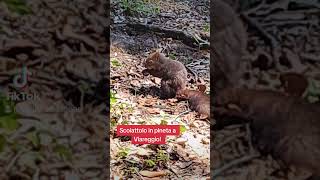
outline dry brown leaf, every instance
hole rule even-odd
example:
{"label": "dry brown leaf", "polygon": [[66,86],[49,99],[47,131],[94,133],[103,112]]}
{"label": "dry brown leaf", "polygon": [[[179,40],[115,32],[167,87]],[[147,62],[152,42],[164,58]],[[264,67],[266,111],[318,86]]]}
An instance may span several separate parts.
{"label": "dry brown leaf", "polygon": [[143,102],[144,106],[151,106],[155,103],[153,99],[148,99],[144,101],[140,101]]}
{"label": "dry brown leaf", "polygon": [[147,111],[151,114],[160,114],[160,109],[156,108],[148,108]]}
{"label": "dry brown leaf", "polygon": [[167,102],[172,103],[176,103],[178,100],[176,98],[172,98],[167,100],[169,101]]}
{"label": "dry brown leaf", "polygon": [[161,79],[157,77],[154,77],[152,80],[155,84],[160,85],[161,83]]}
{"label": "dry brown leaf", "polygon": [[183,138],[178,138],[176,141],[177,144],[184,146],[187,141],[187,139]]}
{"label": "dry brown leaf", "polygon": [[206,138],[203,138],[202,141],[203,144],[209,144],[210,143],[210,139]]}
{"label": "dry brown leaf", "polygon": [[140,171],[139,173],[143,176],[147,177],[151,177],[151,178],[155,177],[164,176],[166,175],[166,172],[164,171]]}
{"label": "dry brown leaf", "polygon": [[144,180],[162,180],[160,178],[156,177],[154,178],[144,178]]}

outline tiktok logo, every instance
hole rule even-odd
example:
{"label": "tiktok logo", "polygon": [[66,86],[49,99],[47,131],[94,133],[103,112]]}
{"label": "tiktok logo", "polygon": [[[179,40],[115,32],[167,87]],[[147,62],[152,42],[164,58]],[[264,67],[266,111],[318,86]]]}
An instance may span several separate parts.
{"label": "tiktok logo", "polygon": [[25,87],[26,87],[28,79],[28,74],[27,67],[25,66],[23,66],[21,72],[15,75],[13,79],[13,86],[17,89],[21,89]]}

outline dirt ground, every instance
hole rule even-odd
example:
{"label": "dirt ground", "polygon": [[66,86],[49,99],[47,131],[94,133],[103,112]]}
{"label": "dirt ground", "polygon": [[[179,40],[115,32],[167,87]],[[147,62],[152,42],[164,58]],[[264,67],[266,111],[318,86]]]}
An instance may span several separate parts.
{"label": "dirt ground", "polygon": [[[143,23],[148,21],[147,25],[151,25],[166,29],[174,29],[195,32],[209,33],[209,1],[160,1],[154,2],[161,12],[144,17],[142,13],[135,16],[127,16],[116,0],[112,12],[113,23],[111,30],[111,88],[118,101],[111,107],[111,136],[110,140],[111,152],[111,177],[115,179],[120,177],[124,179],[149,179],[145,175],[152,179],[205,179],[210,176],[210,125],[209,120],[203,120],[194,112],[189,112],[189,107],[186,101],[179,102],[175,99],[160,100],[157,96],[151,94],[149,89],[153,86],[159,87],[161,79],[150,76],[143,76],[142,72],[144,68],[142,64],[150,52],[158,48],[162,48],[164,53],[170,58],[181,62],[190,69],[188,88],[196,89],[196,79],[207,86],[207,92],[210,92],[209,77],[210,53],[208,49],[200,50],[200,47],[191,47],[182,42],[184,41],[164,32],[156,32],[152,30],[142,31],[126,24]],[[169,137],[166,145],[132,145],[130,139],[115,136],[116,125],[123,124],[162,124],[179,123],[187,129],[181,137]],[[158,159],[163,152],[166,160]],[[147,165],[152,160],[155,165]]]}
{"label": "dirt ground", "polygon": [[[104,38],[104,24],[108,21],[105,15],[105,10],[102,1],[77,1],[77,3],[69,1],[8,1],[0,1],[0,67],[1,99],[0,116],[1,120],[0,151],[0,179],[99,179],[103,178],[105,174],[103,154],[105,149],[103,142],[105,134],[107,97],[101,85],[103,78],[106,74],[105,68],[107,53],[107,42]],[[28,76],[26,86],[22,89],[16,88],[12,80],[20,74],[23,67],[27,68]],[[15,94],[27,94],[27,98],[20,97],[16,98]]]}

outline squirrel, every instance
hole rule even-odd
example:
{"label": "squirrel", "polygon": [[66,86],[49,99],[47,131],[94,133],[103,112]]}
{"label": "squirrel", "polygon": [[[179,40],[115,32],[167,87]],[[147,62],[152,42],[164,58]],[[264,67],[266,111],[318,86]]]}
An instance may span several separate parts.
{"label": "squirrel", "polygon": [[241,58],[245,53],[247,45],[247,41],[248,37],[245,27],[240,18],[233,9],[227,2],[220,0],[216,0],[212,7],[215,14],[211,25],[215,28],[215,32],[213,38],[211,38],[215,41],[211,43],[212,56],[211,60],[213,60],[213,71],[211,71],[211,79],[214,79],[215,83],[214,92],[217,97],[219,93],[223,89],[229,87],[234,87],[238,86],[242,75],[244,71],[242,62]]}
{"label": "squirrel", "polygon": [[[304,169],[311,172],[316,177],[320,177],[320,121],[318,120],[320,115],[320,106],[316,104],[311,104],[300,98],[292,96],[288,96],[281,92],[270,90],[259,90],[240,88],[226,88],[215,100],[215,104],[221,107],[225,107],[231,104],[238,106],[238,109],[230,108],[224,111],[220,111],[216,106],[213,110],[217,113],[249,120],[252,134],[253,136],[252,140],[254,145],[264,154],[271,153],[274,158],[282,160],[287,165],[293,165],[298,169]],[[217,119],[217,121],[224,121],[221,119]]]}
{"label": "squirrel", "polygon": [[205,94],[206,88],[206,86],[204,85],[198,85],[198,90],[194,90],[186,89],[182,90],[177,93],[177,99],[182,100],[188,100],[190,104],[190,109],[195,111],[199,113],[200,116],[202,116],[202,118],[210,118],[210,98],[209,96]]}
{"label": "squirrel", "polygon": [[175,97],[177,92],[186,88],[187,80],[187,71],[185,67],[181,62],[169,59],[162,53],[158,50],[157,51],[152,53],[149,55],[144,63],[144,67],[147,68],[141,72],[145,75],[146,75],[150,74],[156,77],[161,78],[160,97],[162,99],[166,99],[173,98]]}

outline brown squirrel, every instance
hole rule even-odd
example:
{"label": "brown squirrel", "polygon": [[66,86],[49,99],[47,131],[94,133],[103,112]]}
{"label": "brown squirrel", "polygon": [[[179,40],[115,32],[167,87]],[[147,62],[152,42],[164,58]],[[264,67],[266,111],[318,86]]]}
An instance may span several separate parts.
{"label": "brown squirrel", "polygon": [[[297,97],[287,96],[283,93],[270,90],[258,90],[239,88],[225,88],[214,101],[217,105],[226,107],[229,104],[234,104],[238,106],[238,110],[229,109],[221,113],[226,115],[243,118],[244,119],[251,120],[250,124],[252,132],[254,145],[262,152],[266,153],[270,153],[277,159],[281,160],[288,165],[293,165],[298,169],[303,169],[311,172],[316,177],[320,177],[320,123],[319,119],[320,113],[320,106],[317,104],[311,104]],[[215,106],[214,111],[220,113],[217,108]]]}
{"label": "brown squirrel", "polygon": [[215,0],[215,3],[212,3],[211,7],[215,13],[215,15],[213,18],[211,26],[215,28],[215,32],[211,41],[211,47],[213,58],[211,58],[212,63],[214,68],[211,72],[211,77],[215,82],[214,92],[217,94],[224,88],[234,86],[238,86],[244,69],[243,68],[241,58],[244,54],[247,46],[247,34],[246,29],[240,18],[229,4],[224,1],[220,0]]}
{"label": "brown squirrel", "polygon": [[161,78],[160,98],[164,99],[173,98],[176,96],[176,92],[185,89],[187,81],[187,71],[185,67],[181,62],[173,60],[168,59],[162,52],[161,54],[159,50],[149,55],[144,63],[145,68],[146,68],[143,72],[144,75],[150,74],[156,77]]}
{"label": "brown squirrel", "polygon": [[209,96],[205,94],[206,86],[204,85],[198,85],[198,90],[192,90],[186,89],[182,90],[177,93],[177,99],[182,100],[188,100],[190,104],[190,109],[195,111],[199,113],[203,118],[210,118],[210,98]]}

